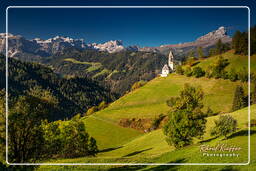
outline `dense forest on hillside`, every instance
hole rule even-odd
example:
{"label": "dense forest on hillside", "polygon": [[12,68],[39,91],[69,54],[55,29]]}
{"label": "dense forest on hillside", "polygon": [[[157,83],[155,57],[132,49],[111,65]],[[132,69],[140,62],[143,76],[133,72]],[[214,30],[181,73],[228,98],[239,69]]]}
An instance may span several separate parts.
{"label": "dense forest on hillside", "polygon": [[51,66],[55,72],[70,76],[75,76],[89,77],[95,80],[100,82],[104,87],[108,87],[115,93],[122,95],[128,90],[129,90],[134,83],[141,80],[151,80],[159,74],[162,67],[167,61],[167,56],[158,53],[148,52],[138,52],[126,51],[115,53],[100,52],[93,50],[86,50],[66,49],[64,52],[48,58],[46,58],[42,61],[43,63]]}
{"label": "dense forest on hillside", "polygon": [[[30,90],[37,87],[44,90],[50,91],[57,99],[59,103],[58,111],[50,118],[54,120],[59,119],[69,118],[73,116],[78,113],[82,113],[86,111],[89,107],[96,105],[103,101],[109,102],[114,100],[114,96],[107,90],[98,84],[98,83],[87,78],[81,78],[77,77],[71,78],[63,78],[57,74],[53,72],[50,68],[34,63],[22,62],[15,59],[9,58],[8,68],[9,70],[8,84],[9,86],[9,93],[10,99],[14,99],[22,95],[25,95]],[[4,56],[1,56],[0,61],[0,89],[5,89],[5,60]]]}

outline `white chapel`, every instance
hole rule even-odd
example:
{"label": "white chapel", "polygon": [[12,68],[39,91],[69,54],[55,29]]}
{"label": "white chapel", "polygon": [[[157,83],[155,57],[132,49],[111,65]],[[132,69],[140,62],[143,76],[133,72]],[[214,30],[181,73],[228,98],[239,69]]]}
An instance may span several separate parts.
{"label": "white chapel", "polygon": [[171,51],[170,51],[168,59],[168,64],[165,64],[162,69],[162,73],[159,75],[162,77],[167,77],[167,76],[169,73],[174,71],[174,57]]}

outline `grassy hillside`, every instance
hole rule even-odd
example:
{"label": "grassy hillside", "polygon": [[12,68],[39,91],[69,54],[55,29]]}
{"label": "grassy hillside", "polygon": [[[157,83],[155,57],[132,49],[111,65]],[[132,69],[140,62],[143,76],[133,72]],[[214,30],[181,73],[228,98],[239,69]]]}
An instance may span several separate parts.
{"label": "grassy hillside", "polygon": [[[218,79],[198,78],[190,77],[174,74],[170,74],[167,78],[158,77],[149,82],[144,86],[125,95],[113,103],[105,109],[89,116],[84,119],[89,134],[96,138],[98,144],[101,151],[96,157],[85,157],[81,158],[52,160],[46,162],[67,163],[160,163],[230,163],[247,163],[248,141],[247,131],[248,115],[248,108],[246,108],[230,113],[235,89],[238,84],[242,84],[246,88],[247,84],[239,82],[232,82],[228,80]],[[205,94],[204,101],[205,108],[210,107],[215,112],[219,112],[222,114],[231,114],[238,122],[239,130],[227,139],[211,137],[210,130],[214,126],[214,122],[219,116],[207,117],[206,131],[201,142],[196,140],[194,144],[181,149],[176,149],[166,143],[162,129],[143,134],[132,129],[120,127],[117,123],[123,118],[153,118],[162,113],[167,115],[169,108],[166,104],[166,100],[173,96],[177,96],[186,82],[195,86],[201,86]],[[80,170],[170,170],[202,170],[202,167],[196,166],[112,166],[74,166],[73,167],[63,166],[58,167],[54,166],[41,166],[37,170],[67,170],[71,169]],[[214,146],[221,143],[222,144],[235,145],[242,148],[239,152],[240,157],[204,157],[200,151],[200,145],[209,145]],[[252,168],[256,169],[256,165],[242,167],[240,166],[205,166],[205,170],[228,170],[241,169],[247,170]],[[231,62],[229,67],[236,66],[241,63],[240,67],[246,66],[246,59],[239,59],[243,56],[228,60]],[[212,57],[201,61],[198,65],[205,67],[211,63],[217,57]],[[256,120],[256,104],[251,107],[251,118]],[[251,138],[253,143],[256,139],[256,128],[253,128]],[[222,56],[231,57],[231,52],[227,52]],[[256,162],[256,155],[251,155],[253,161]],[[255,150],[255,143],[251,150]]]}
{"label": "grassy hillside", "polygon": [[84,118],[84,119],[86,126],[86,128],[90,135],[92,136],[97,140],[97,144],[100,150],[103,150],[107,148],[112,148],[117,147],[129,141],[142,134],[142,133],[133,129],[128,128],[124,128],[120,126],[116,125],[112,123],[107,120],[103,120],[103,119],[97,117],[91,116],[92,117]]}
{"label": "grassy hillside", "polygon": [[167,78],[158,77],[151,81],[141,88],[127,94],[111,104],[109,107],[102,111],[98,112],[93,115],[103,118],[107,118],[112,120],[117,121],[122,118],[153,118],[161,113],[166,114],[170,108],[166,104],[166,100],[173,96],[177,96],[179,92],[183,87],[185,83],[188,83],[197,86],[201,86],[205,94],[204,103],[206,107],[210,107],[213,111],[218,112],[229,112],[231,108],[233,99],[234,92],[236,85],[241,84],[240,82],[232,82],[228,80],[217,79],[199,78],[188,77],[174,74],[170,74]]}
{"label": "grassy hillside", "polygon": [[[90,157],[71,159],[64,159],[48,161],[47,162],[65,163],[66,162],[84,162],[82,163],[91,162],[110,162],[115,163],[128,162],[132,162],[136,163],[141,162],[167,163],[171,162],[182,163],[186,162],[189,163],[220,162],[224,163],[237,162],[247,162],[248,139],[247,134],[246,126],[248,114],[248,107],[229,114],[238,120],[239,131],[230,137],[226,140],[221,139],[223,138],[212,139],[209,141],[202,142],[202,144],[207,145],[213,145],[226,143],[230,145],[235,145],[243,148],[239,153],[240,157],[215,157],[202,157],[202,153],[200,153],[199,144],[196,144],[177,150],[171,147],[166,144],[162,130],[158,130],[139,136],[131,141],[115,149],[108,151],[103,152],[98,154],[97,157]],[[75,166],[71,168],[75,168],[77,170],[90,169],[88,170],[99,169],[106,170],[110,169],[137,170],[172,170],[173,168],[181,170],[186,170],[192,166],[122,166]],[[48,169],[55,170],[68,170],[72,167],[65,166],[55,167],[57,166],[42,166],[37,169],[42,170]],[[206,138],[208,138],[209,130],[214,120],[217,119],[217,116],[207,118],[207,127]],[[228,166],[207,166],[203,168],[219,170],[226,168]],[[255,112],[256,114],[256,105],[252,105],[251,108],[252,117],[250,118],[256,119]],[[251,142],[253,143],[256,139],[256,131],[255,127],[252,131]],[[246,170],[249,166],[244,167],[238,166],[232,166],[229,168],[242,168]],[[201,167],[197,166],[193,166],[191,170],[201,170]],[[255,161],[256,159],[255,155],[251,155],[253,161]],[[252,144],[251,151],[255,150],[254,144]],[[105,126],[103,126],[101,130],[105,128]],[[252,167],[256,167],[254,163]],[[89,133],[91,131],[88,129]]]}
{"label": "grassy hillside", "polygon": [[[243,68],[243,67],[248,68],[248,56],[235,54],[234,55],[233,50],[231,50],[221,55],[224,59],[228,59],[228,60],[230,64],[224,69],[227,71],[228,71],[232,68],[237,71],[238,71]],[[219,55],[211,57],[204,59],[199,59],[200,63],[196,65],[202,67],[203,69],[207,69],[208,66],[214,62]],[[251,65],[251,70],[252,72],[256,72],[256,54],[252,55],[250,59]]]}

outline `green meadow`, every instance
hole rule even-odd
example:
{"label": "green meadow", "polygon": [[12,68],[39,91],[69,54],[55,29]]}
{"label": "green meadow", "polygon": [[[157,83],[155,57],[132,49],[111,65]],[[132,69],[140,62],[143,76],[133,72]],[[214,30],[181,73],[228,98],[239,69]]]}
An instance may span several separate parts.
{"label": "green meadow", "polygon": [[231,111],[232,102],[235,88],[241,82],[232,82],[228,80],[218,79],[199,78],[189,77],[184,76],[175,74],[171,74],[167,77],[158,77],[153,80],[149,82],[144,86],[127,94],[114,102],[107,108],[94,114],[94,116],[103,118],[117,122],[122,118],[153,118],[157,116],[162,113],[166,115],[169,109],[165,101],[169,99],[173,96],[177,96],[179,92],[183,87],[185,83],[188,83],[195,86],[201,86],[205,94],[204,101],[205,108],[210,107],[214,112],[218,112],[225,113]]}
{"label": "green meadow", "polygon": [[[248,160],[248,131],[249,111],[248,107],[232,112],[231,109],[234,96],[234,92],[237,85],[241,85],[247,90],[247,84],[239,81],[233,82],[229,80],[217,79],[187,77],[182,75],[170,74],[166,78],[158,77],[147,83],[146,85],[128,93],[119,99],[112,103],[106,108],[91,115],[82,118],[85,123],[88,133],[96,139],[100,152],[94,157],[86,157],[67,159],[53,159],[44,161],[48,163],[157,163],[161,164],[165,163],[241,163],[246,166],[227,166],[223,165],[215,166],[205,165],[203,170],[256,170],[256,157],[255,152],[256,148],[256,127],[251,127],[251,165],[246,164]],[[165,139],[162,129],[158,129],[147,133],[130,128],[126,128],[122,127],[118,124],[120,119],[143,118],[147,118],[152,119],[161,114],[167,115],[169,110],[166,101],[172,97],[178,95],[180,91],[186,83],[196,86],[200,86],[204,92],[204,111],[209,107],[218,114],[207,118],[205,133],[202,140],[195,139],[193,144],[180,149],[176,149],[172,146],[168,145]],[[150,165],[152,166],[142,165],[133,166],[125,165],[98,165],[94,166],[43,166],[37,167],[37,170],[69,170],[73,169],[78,170],[142,170],[146,171],[151,170],[184,170],[199,171],[203,168],[199,166],[173,165],[169,166],[163,165]],[[214,125],[214,121],[218,119],[219,115],[226,115],[227,114],[232,115],[238,122],[238,130],[226,139],[219,137],[218,138],[211,136],[210,132]],[[240,157],[216,157],[204,156],[200,149],[201,145],[217,146],[215,145],[222,144],[234,145],[242,148],[237,153]],[[247,60],[246,56],[235,55],[230,51],[221,55],[228,59],[230,63],[226,70],[234,67],[238,70],[247,66]],[[215,60],[217,56],[201,60],[198,66],[205,68]],[[256,105],[251,105],[251,119],[256,119]],[[252,64],[256,64],[256,56],[254,55],[251,59]],[[256,65],[250,69],[256,71]]]}
{"label": "green meadow", "polygon": [[[116,143],[116,148],[112,147],[112,148],[103,150],[95,157],[89,157],[70,159],[61,159],[48,161],[46,162],[61,163],[110,163],[143,163],[141,162],[150,163],[232,163],[230,162],[239,163],[247,163],[248,159],[248,131],[247,127],[248,115],[248,108],[246,108],[230,113],[228,113],[238,120],[238,124],[239,130],[227,139],[211,137],[209,133],[212,124],[219,116],[215,116],[207,118],[206,132],[203,140],[192,145],[180,149],[176,149],[170,146],[166,143],[165,138],[161,129],[156,130],[142,135],[136,135],[128,142],[122,144],[121,139],[120,143]],[[106,170],[110,169],[137,170],[156,170],[167,169],[171,170],[174,168],[178,168],[185,171],[189,166],[124,166],[57,166],[42,166],[37,169],[40,170],[45,170],[49,169],[54,170],[68,170],[72,168],[79,170],[88,169],[95,169]],[[239,157],[205,157],[200,151],[200,145],[216,145],[218,144],[227,144],[239,146],[243,149],[237,153],[241,156]],[[252,143],[256,141],[256,129],[252,127],[251,134],[251,142],[252,144],[251,149],[252,155],[255,148]],[[251,119],[256,119],[255,112],[256,114],[256,105],[251,105]],[[226,166],[208,166],[205,168],[219,170],[227,168]],[[102,126],[96,125],[100,127],[98,133],[101,130],[107,129],[111,125],[102,124]],[[193,166],[193,170],[200,170],[200,166]],[[251,160],[256,161],[256,156],[251,155]],[[241,168],[241,166],[230,166],[229,168]],[[110,133],[116,132],[112,128],[109,132]],[[115,142],[115,137],[112,136],[112,141]],[[248,166],[242,168],[247,169],[250,167]],[[256,167],[254,164],[253,167]],[[90,129],[88,129],[89,133]]]}
{"label": "green meadow", "polygon": [[[232,50],[222,54],[221,55],[224,59],[228,59],[229,63],[229,65],[224,69],[227,71],[229,71],[231,69],[235,69],[233,70],[238,71],[244,68],[248,69],[248,56],[236,54],[233,53],[233,50]],[[200,63],[196,65],[202,67],[203,69],[207,69],[207,67],[215,61],[220,55],[218,55],[216,56],[211,57],[204,59],[200,59],[199,61]],[[251,56],[250,57],[250,66],[251,72],[255,72],[256,70],[256,56],[255,54]]]}

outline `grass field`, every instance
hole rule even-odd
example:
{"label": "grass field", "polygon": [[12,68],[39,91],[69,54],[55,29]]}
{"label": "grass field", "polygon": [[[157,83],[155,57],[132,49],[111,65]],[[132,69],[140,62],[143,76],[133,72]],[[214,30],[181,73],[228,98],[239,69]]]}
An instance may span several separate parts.
{"label": "grass field", "polygon": [[[247,84],[239,82],[232,82],[228,80],[218,79],[198,78],[182,76],[182,75],[171,74],[165,78],[158,77],[148,83],[144,86],[125,95],[111,104],[105,109],[83,118],[88,133],[96,139],[100,152],[96,157],[87,157],[68,159],[53,159],[45,162],[58,163],[233,163],[247,163],[248,159],[248,108],[244,108],[240,110],[230,113],[232,103],[235,89],[238,84],[242,84],[246,88]],[[195,86],[201,86],[205,94],[204,101],[205,108],[210,107],[215,112],[220,112],[220,114],[231,114],[238,122],[238,131],[226,139],[213,137],[210,134],[211,129],[214,125],[214,120],[218,119],[219,116],[208,117],[207,120],[205,133],[202,140],[195,140],[193,145],[188,146],[181,149],[176,149],[166,143],[162,128],[148,133],[142,133],[133,129],[120,127],[118,123],[121,118],[153,118],[162,113],[167,115],[169,108],[166,104],[166,100],[173,96],[177,96],[185,83],[189,83]],[[133,166],[123,166],[117,165],[113,166],[109,165],[103,166],[39,166],[37,170],[129,170],[166,170],[201,171],[202,167],[198,166],[180,166],[176,165],[172,166],[147,166],[143,165]],[[234,145],[242,149],[236,153],[241,157],[205,157],[200,151],[200,145],[207,145],[214,146],[218,144],[227,144],[230,146]],[[251,160],[252,164],[244,166],[203,166],[204,170],[256,170],[256,128],[254,127],[251,132]],[[243,67],[247,65],[246,59],[239,59],[245,57],[237,55],[233,58],[232,52],[228,52],[222,55],[230,60],[230,68],[241,65],[235,68]],[[201,61],[198,65],[205,67],[211,63],[217,57],[212,57]],[[251,105],[251,119],[256,119],[256,105]],[[256,63],[255,56],[252,61]]]}
{"label": "grass field", "polygon": [[[97,157],[90,157],[71,159],[63,159],[48,161],[46,162],[63,163],[68,162],[83,163],[90,162],[101,163],[108,162],[117,163],[130,162],[136,163],[140,162],[157,163],[206,163],[227,163],[234,162],[245,163],[247,162],[248,140],[246,125],[248,114],[248,107],[229,114],[238,120],[239,131],[231,136],[226,141],[222,138],[209,139],[209,135],[209,131],[214,121],[218,116],[209,117],[207,120],[207,128],[205,139],[208,139],[200,144],[191,145],[181,149],[176,150],[172,147],[168,146],[165,140],[161,129],[142,135],[140,135],[128,142],[111,150],[102,152],[97,155]],[[72,169],[79,170],[92,170],[96,169],[103,170],[112,170],[116,169],[131,170],[171,170],[173,169],[186,170],[192,166],[119,166],[72,166],[74,167],[66,166],[42,166],[37,169],[40,170],[68,170]],[[239,146],[243,149],[237,153],[241,156],[239,157],[207,157],[203,156],[199,149],[201,144],[207,145],[211,145],[213,146],[220,143]],[[219,170],[231,168],[234,169],[245,170],[251,168],[256,168],[255,163],[251,166],[229,166],[231,167],[223,166],[207,166],[203,167],[212,170]],[[252,153],[251,157],[254,162],[256,159],[255,150],[256,132],[254,127],[251,132],[251,142],[252,144],[251,149]],[[251,106],[252,118],[256,120],[256,105]],[[192,170],[201,170],[202,168],[194,165]],[[103,126],[97,130],[103,130],[107,126]],[[88,123],[94,124],[91,120]],[[88,129],[89,133],[90,129]]]}
{"label": "grass field", "polygon": [[[201,86],[205,94],[204,101],[205,107],[210,107],[213,111],[218,112],[229,112],[231,109],[233,98],[234,92],[237,85],[242,83],[238,82],[232,82],[228,80],[216,79],[200,78],[188,77],[174,74],[170,74],[167,78],[160,77],[156,78],[148,83],[144,86],[129,93],[114,102],[107,108],[94,114],[96,116],[112,120],[116,122],[123,118],[153,118],[161,113],[166,114],[170,108],[166,104],[166,100],[173,96],[177,96],[179,92],[183,87],[185,83],[188,83],[195,86]],[[246,86],[246,84],[243,85]]]}
{"label": "grass field", "polygon": [[[248,56],[242,55],[238,55],[233,53],[233,50],[231,50],[221,55],[224,59],[228,59],[228,60],[230,64],[224,69],[227,71],[228,71],[232,68],[237,71],[244,68],[248,69]],[[211,57],[204,59],[199,59],[200,63],[196,65],[202,67],[203,69],[207,69],[207,67],[215,61],[219,56],[219,55]],[[250,58],[250,62],[251,64],[250,66],[251,72],[256,72],[256,55],[252,55]]]}
{"label": "grass field", "polygon": [[117,147],[143,134],[140,132],[130,128],[124,128],[115,124],[114,124],[107,120],[103,120],[103,119],[92,116],[89,117],[84,119],[86,126],[86,128],[90,135],[97,139],[97,144],[100,150],[105,150],[103,149]]}

